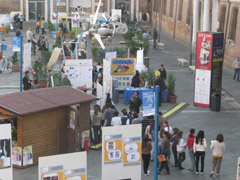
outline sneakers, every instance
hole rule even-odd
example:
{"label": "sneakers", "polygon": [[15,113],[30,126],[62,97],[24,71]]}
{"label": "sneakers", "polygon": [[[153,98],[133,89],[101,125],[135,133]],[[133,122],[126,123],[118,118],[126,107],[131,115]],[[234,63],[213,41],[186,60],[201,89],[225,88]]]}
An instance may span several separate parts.
{"label": "sneakers", "polygon": [[150,175],[150,171],[148,169],[147,174],[148,175]]}
{"label": "sneakers", "polygon": [[211,177],[215,174],[213,173],[215,172],[211,171],[210,176]]}
{"label": "sneakers", "polygon": [[144,176],[148,176],[150,174],[144,174]]}
{"label": "sneakers", "polygon": [[216,174],[216,177],[219,177],[219,174]]}
{"label": "sneakers", "polygon": [[201,172],[200,174],[203,175],[205,173]]}
{"label": "sneakers", "polygon": [[190,168],[188,168],[187,170],[188,172],[192,172],[195,171]]}
{"label": "sneakers", "polygon": [[195,172],[196,175],[200,174],[198,173],[200,172]]}

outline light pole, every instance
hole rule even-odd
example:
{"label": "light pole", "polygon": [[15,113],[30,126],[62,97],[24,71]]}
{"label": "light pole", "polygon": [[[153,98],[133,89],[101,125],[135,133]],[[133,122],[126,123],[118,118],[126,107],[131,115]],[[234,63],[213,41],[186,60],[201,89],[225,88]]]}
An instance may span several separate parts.
{"label": "light pole", "polygon": [[155,135],[154,148],[155,148],[154,151],[154,180],[157,180],[158,178],[158,173],[157,175],[158,171],[158,125],[159,127],[158,123],[158,119],[159,103],[159,92],[160,90],[158,84],[155,88],[155,128],[154,137]]}
{"label": "light pole", "polygon": [[22,92],[22,62],[23,64],[22,55],[22,49],[23,51],[22,47],[22,43],[23,35],[21,35],[20,38],[20,92]]}

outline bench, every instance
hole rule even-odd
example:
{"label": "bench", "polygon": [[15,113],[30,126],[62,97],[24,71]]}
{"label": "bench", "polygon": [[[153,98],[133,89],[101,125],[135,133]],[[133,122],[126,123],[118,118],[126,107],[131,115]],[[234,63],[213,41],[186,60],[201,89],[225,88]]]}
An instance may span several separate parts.
{"label": "bench", "polygon": [[157,43],[157,47],[158,49],[162,49],[162,51],[165,47],[164,43],[160,42],[161,43]]}
{"label": "bench", "polygon": [[194,66],[189,66],[189,71],[193,74],[195,74],[196,67]]}
{"label": "bench", "polygon": [[183,58],[177,58],[178,64],[183,67],[188,67],[189,65],[189,61]]}

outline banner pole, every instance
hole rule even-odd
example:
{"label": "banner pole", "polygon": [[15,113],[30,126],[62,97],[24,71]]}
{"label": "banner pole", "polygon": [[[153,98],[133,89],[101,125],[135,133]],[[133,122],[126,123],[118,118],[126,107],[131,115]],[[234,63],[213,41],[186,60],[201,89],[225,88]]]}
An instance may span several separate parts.
{"label": "banner pole", "polygon": [[22,56],[22,52],[23,48],[22,47],[22,43],[23,35],[21,35],[20,38],[20,92],[22,92],[22,61],[23,63]]}
{"label": "banner pole", "polygon": [[155,135],[154,150],[154,180],[158,180],[158,173],[157,175],[158,171],[158,125],[159,127],[158,119],[159,103],[159,92],[160,90],[158,84],[155,88],[155,133],[154,131]]}

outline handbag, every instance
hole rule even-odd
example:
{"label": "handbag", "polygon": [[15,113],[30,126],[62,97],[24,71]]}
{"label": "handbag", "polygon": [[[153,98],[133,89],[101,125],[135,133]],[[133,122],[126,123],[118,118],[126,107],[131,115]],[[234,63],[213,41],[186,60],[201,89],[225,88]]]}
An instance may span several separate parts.
{"label": "handbag", "polygon": [[164,155],[159,155],[158,157],[158,161],[161,162],[166,161],[166,159]]}

